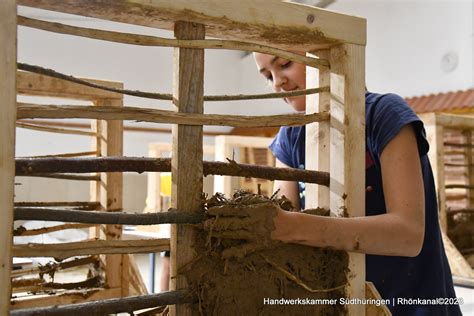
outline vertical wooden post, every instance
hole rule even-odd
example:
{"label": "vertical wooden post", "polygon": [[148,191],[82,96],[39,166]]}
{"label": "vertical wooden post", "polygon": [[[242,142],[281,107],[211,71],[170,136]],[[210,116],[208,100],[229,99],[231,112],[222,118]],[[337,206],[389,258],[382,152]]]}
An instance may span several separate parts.
{"label": "vertical wooden post", "polygon": [[[466,146],[464,152],[466,168],[467,172],[466,177],[466,184],[470,186],[474,185],[474,168],[473,163],[474,163],[473,159],[472,136],[472,130],[463,130],[463,134],[465,138],[465,142]],[[467,191],[467,203],[466,208],[472,208],[474,197],[474,190],[470,187]]]}
{"label": "vertical wooden post", "polygon": [[[215,137],[215,161],[227,162],[226,158],[233,159],[233,154],[232,149],[228,142],[229,138],[230,137],[222,135]],[[214,193],[220,192],[221,193],[228,194],[232,193],[232,176],[214,176]]]}
{"label": "vertical wooden post", "polygon": [[[110,212],[117,211],[121,211],[123,206],[123,175],[119,172],[113,173],[100,173],[101,182],[95,182],[92,186],[96,195],[95,200],[100,202],[103,209]],[[119,120],[112,120],[108,121],[102,120],[97,120],[94,124],[98,134],[95,147],[101,156],[123,156],[123,121]],[[121,296],[127,295],[128,284],[121,284],[124,277],[123,273],[128,273],[128,269],[123,269],[123,255],[105,255],[105,274],[107,287],[112,288],[121,288]],[[121,239],[122,229],[122,225],[102,225],[97,228],[96,236],[102,239],[108,240]],[[106,106],[123,107],[123,99],[106,99],[93,102],[97,106]]]}
{"label": "vertical wooden post", "polygon": [[[330,128],[330,202],[331,216],[345,216],[354,217],[365,216],[365,156],[366,152],[365,139],[365,47],[352,44],[345,44],[332,48],[330,54],[331,75],[330,80],[331,92],[330,109],[331,113]],[[346,290],[349,298],[365,298],[365,254],[349,253],[349,268],[351,272],[349,278],[349,284]],[[349,315],[365,315],[365,305],[348,305]]]}
{"label": "vertical wooden post", "polygon": [[[172,175],[172,206],[182,211],[198,211],[202,208],[203,176],[203,126],[173,125]],[[203,113],[204,49],[175,48],[174,53],[173,98],[179,112],[190,113]],[[172,225],[171,232],[171,289],[181,289],[187,287],[187,282],[185,278],[178,274],[179,269],[196,256],[193,246],[195,233],[194,229],[183,225]],[[180,39],[205,39],[205,26],[200,24],[178,21],[174,25],[175,38]],[[191,315],[190,305],[176,305],[171,308],[171,315]]]}
{"label": "vertical wooden post", "polygon": [[444,152],[444,127],[437,122],[436,115],[435,113],[420,114],[420,117],[424,123],[426,134],[427,132],[427,138],[430,148],[428,154],[429,161],[432,167],[433,175],[436,187],[440,227],[447,234],[446,197],[445,191]]}
{"label": "vertical wooden post", "polygon": [[16,110],[16,63],[17,59],[16,54],[17,44],[16,5],[16,0],[2,0],[0,4],[0,95],[1,99],[0,116],[0,210],[1,217],[0,224],[0,244],[2,248],[2,255],[0,261],[0,315],[9,315],[11,292],[11,277],[12,259],[11,254],[12,240],[13,218],[14,188],[15,166],[14,158],[15,152],[15,132]]}
{"label": "vertical wooden post", "polygon": [[[321,122],[306,125],[306,148],[305,169],[310,170],[325,171],[329,171],[329,165],[330,159],[329,150],[330,122]],[[324,186],[307,183],[305,185],[305,208],[314,208],[319,207],[329,209],[330,205],[329,200],[329,188]],[[323,93],[306,96],[306,114],[320,112],[329,112],[330,102],[330,92],[323,92]],[[318,70],[312,67],[306,67],[306,87],[311,88],[329,86],[330,82],[330,73],[329,69],[325,70],[324,69]],[[318,57],[329,60],[329,51],[317,51]]]}

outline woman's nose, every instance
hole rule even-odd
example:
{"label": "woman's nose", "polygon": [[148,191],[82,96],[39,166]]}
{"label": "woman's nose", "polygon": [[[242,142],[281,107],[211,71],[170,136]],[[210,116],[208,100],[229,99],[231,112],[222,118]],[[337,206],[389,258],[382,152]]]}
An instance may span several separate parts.
{"label": "woman's nose", "polygon": [[281,90],[288,81],[288,79],[284,76],[275,76],[274,79],[274,90],[278,90],[277,91]]}

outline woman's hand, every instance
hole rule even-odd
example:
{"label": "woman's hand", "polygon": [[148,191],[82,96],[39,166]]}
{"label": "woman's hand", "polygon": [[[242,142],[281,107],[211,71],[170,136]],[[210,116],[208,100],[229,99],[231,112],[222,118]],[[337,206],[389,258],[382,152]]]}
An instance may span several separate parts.
{"label": "woman's hand", "polygon": [[287,212],[283,211],[276,203],[267,202],[249,205],[231,205],[231,204],[212,207],[208,210],[208,215],[214,217],[204,222],[204,229],[210,232],[211,237],[215,237],[225,239],[232,239],[245,240],[244,244],[225,249],[222,254],[224,258],[234,257],[241,258],[250,253],[275,246],[280,238],[285,235],[285,228],[284,219]]}

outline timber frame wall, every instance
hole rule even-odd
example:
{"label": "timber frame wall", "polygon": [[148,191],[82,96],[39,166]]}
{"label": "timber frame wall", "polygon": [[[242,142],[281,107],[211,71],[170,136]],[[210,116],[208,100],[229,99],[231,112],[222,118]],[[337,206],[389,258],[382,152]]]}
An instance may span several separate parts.
{"label": "timber frame wall", "polygon": [[[122,0],[112,1],[90,0],[77,1],[69,0],[5,0],[0,2],[0,41],[3,46],[0,52],[0,93],[2,100],[0,119],[0,180],[0,198],[2,217],[0,232],[0,244],[6,245],[5,254],[11,254],[13,214],[14,156],[15,118],[94,118],[104,120],[143,120],[173,123],[172,192],[172,205],[178,210],[199,212],[203,176],[202,125],[226,125],[238,127],[297,125],[307,125],[307,169],[324,171],[317,174],[328,173],[329,181],[307,181],[322,184],[306,186],[307,207],[321,207],[330,208],[332,216],[365,216],[365,96],[365,63],[366,23],[364,19],[279,0],[204,1],[176,0]],[[173,95],[144,94],[149,97],[173,100],[178,112],[124,108],[120,110],[113,108],[115,102],[104,102],[101,110],[69,106],[55,107],[16,104],[16,68],[36,72],[38,68],[16,63],[16,24],[72,35],[138,45],[175,47],[173,86]],[[240,96],[203,96],[204,48],[221,48],[263,52],[307,64],[307,114],[290,116],[250,117],[203,115],[203,101],[238,99]],[[72,27],[16,16],[16,4],[114,21],[172,30],[178,40],[165,40],[152,37]],[[173,225],[171,239],[171,289],[181,290],[187,287],[186,280],[177,274],[178,268],[186,264],[196,256],[191,247],[194,237],[194,229],[184,225]],[[351,273],[346,291],[349,298],[362,298],[366,296],[365,275],[365,258],[363,254],[350,253],[349,266]],[[0,268],[0,314],[7,314],[10,309],[10,296],[11,256],[4,254]],[[171,306],[171,315],[191,315],[190,306],[177,299]],[[349,315],[365,315],[365,305],[348,305]],[[149,243],[148,251],[166,250],[166,244]],[[109,253],[116,250],[109,242],[102,253]],[[113,186],[114,175],[106,175],[104,181]],[[98,310],[88,306],[82,305],[81,313]],[[286,50],[307,52],[306,57],[291,53]],[[288,97],[288,93],[279,93],[264,97]],[[218,37],[222,40],[205,40],[206,36]],[[33,160],[27,172],[34,172]],[[69,310],[60,308],[55,309],[57,313]],[[108,266],[115,266],[118,261],[111,261]],[[112,208],[121,206],[112,201]],[[322,89],[308,90],[316,85]],[[127,300],[127,310],[133,309]],[[26,311],[15,315],[30,315]],[[105,310],[103,315],[116,310]],[[249,95],[239,99],[251,99]]]}
{"label": "timber frame wall", "polygon": [[[95,89],[74,83],[33,73],[18,71],[16,79],[18,95],[49,97],[89,101],[96,106],[106,106],[123,107],[123,95],[116,93]],[[133,257],[127,254],[108,254],[98,260],[100,268],[98,274],[103,269],[105,285],[101,287],[91,287],[87,300],[103,299],[138,294],[147,294],[146,288],[141,278]],[[106,157],[123,155],[123,130],[122,121],[92,120],[91,130],[87,131],[68,129],[50,128],[34,124],[25,124],[20,121],[16,122],[18,127],[47,132],[87,136],[92,138],[92,150],[89,152],[60,154],[55,156],[64,157],[76,157],[89,156]],[[91,178],[91,185],[90,196],[91,202],[97,204],[96,210],[111,212],[122,211],[122,194],[123,186],[122,173],[101,173],[96,176],[85,176]],[[73,291],[61,293],[61,297],[34,295],[12,300],[12,309],[70,303],[85,300],[84,295]],[[104,240],[121,240],[122,225],[87,225],[92,228],[90,238]],[[33,256],[27,249],[33,250],[34,244],[13,246],[13,256]],[[87,79],[88,81],[114,88],[123,88],[123,84],[118,82],[102,81]],[[51,248],[52,254],[68,247],[75,247],[71,244],[57,244],[58,249]],[[65,224],[57,226],[55,230],[79,228]],[[79,243],[73,244],[78,247],[87,247],[92,241],[84,241],[83,246]],[[48,249],[39,253],[40,256],[48,256]],[[41,284],[36,284],[36,292],[41,292]],[[26,292],[20,288],[12,290],[16,292]],[[46,177],[55,177],[54,173],[50,174]],[[75,176],[71,180],[78,180]],[[45,287],[43,291],[49,291]],[[23,275],[19,274],[20,280]],[[41,211],[41,206],[37,211]]]}
{"label": "timber frame wall", "polygon": [[474,206],[474,166],[473,145],[474,116],[449,114],[427,113],[419,115],[424,123],[430,147],[429,158],[432,165],[437,192],[440,225],[444,244],[446,252],[455,282],[457,278],[469,279],[472,285],[474,279],[474,270],[465,258],[453,243],[448,236],[452,227],[448,226],[449,217],[472,213]]}

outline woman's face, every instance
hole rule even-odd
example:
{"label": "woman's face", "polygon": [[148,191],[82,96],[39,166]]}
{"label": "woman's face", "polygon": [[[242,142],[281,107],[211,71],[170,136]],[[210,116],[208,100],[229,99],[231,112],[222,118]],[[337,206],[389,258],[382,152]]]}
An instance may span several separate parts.
{"label": "woman's face", "polygon": [[[260,73],[272,84],[272,87],[275,92],[284,92],[305,89],[306,85],[305,65],[274,56],[261,53],[254,53],[255,60]],[[293,107],[297,112],[305,111],[305,95],[301,96],[284,98],[284,101]]]}

